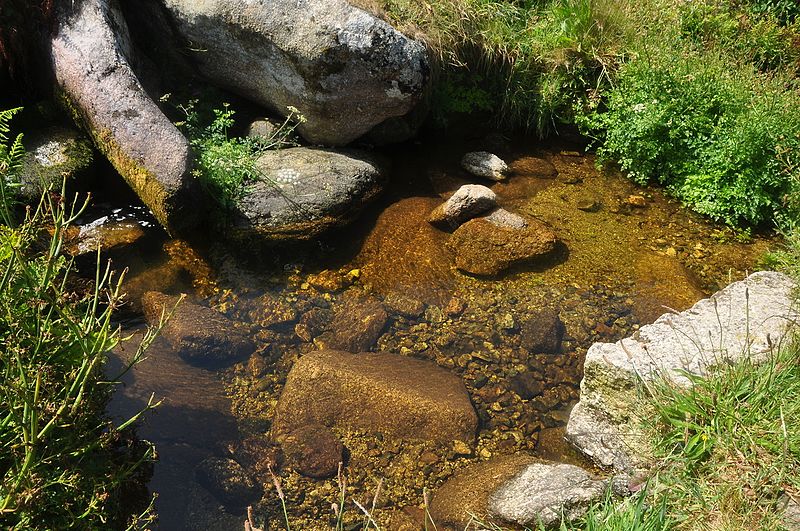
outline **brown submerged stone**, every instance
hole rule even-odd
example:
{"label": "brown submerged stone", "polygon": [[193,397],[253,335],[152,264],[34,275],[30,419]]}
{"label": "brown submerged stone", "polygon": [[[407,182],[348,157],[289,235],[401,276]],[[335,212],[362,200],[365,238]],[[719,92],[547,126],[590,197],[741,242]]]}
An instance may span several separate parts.
{"label": "brown submerged stone", "polygon": [[277,406],[272,434],[278,438],[308,424],[321,424],[332,428],[361,429],[404,440],[423,440],[450,445],[454,439],[472,443],[477,427],[477,417],[463,383],[459,377],[429,362],[389,353],[367,353],[357,354],[326,350],[308,354],[297,361],[289,374]]}
{"label": "brown submerged stone", "polygon": [[514,266],[535,260],[553,251],[558,241],[554,232],[546,224],[534,219],[527,219],[528,225],[523,228],[508,227],[494,223],[484,218],[476,218],[460,226],[452,235],[447,245],[455,254],[455,263],[459,270],[481,276],[495,276]]}
{"label": "brown submerged stone", "polygon": [[317,424],[313,424],[299,427],[281,438],[280,443],[289,465],[303,475],[311,478],[322,479],[332,477],[337,474],[339,465],[344,459],[344,446],[327,427]]}
{"label": "brown submerged stone", "polygon": [[375,291],[385,296],[391,293],[412,297],[427,304],[443,306],[450,299],[455,283],[452,267],[452,257],[445,245],[448,235],[428,224],[428,214],[441,202],[435,198],[413,197],[401,200],[387,208],[379,217],[374,228],[368,236],[356,261],[361,267],[361,282],[372,286]]}
{"label": "brown submerged stone", "polygon": [[682,311],[690,307],[705,296],[699,286],[699,282],[691,272],[686,269],[677,258],[649,253],[640,257],[635,263],[635,281],[634,312],[642,323],[649,323],[655,321],[659,316],[671,310]]}
{"label": "brown submerged stone", "polygon": [[235,322],[215,310],[183,300],[178,305],[179,297],[151,291],[144,294],[142,298],[142,305],[146,318],[151,325],[157,325],[163,315],[168,315],[175,308],[174,312],[162,329],[162,334],[174,349],[178,350],[183,358],[192,362],[211,365],[224,365],[249,356],[255,348],[254,344],[242,329],[238,328]]}
{"label": "brown submerged stone", "polygon": [[315,344],[322,349],[331,349],[358,352],[368,351],[373,348],[381,335],[388,321],[388,315],[380,301],[372,297],[347,294],[340,305],[335,308],[333,317],[326,332],[315,339]]}

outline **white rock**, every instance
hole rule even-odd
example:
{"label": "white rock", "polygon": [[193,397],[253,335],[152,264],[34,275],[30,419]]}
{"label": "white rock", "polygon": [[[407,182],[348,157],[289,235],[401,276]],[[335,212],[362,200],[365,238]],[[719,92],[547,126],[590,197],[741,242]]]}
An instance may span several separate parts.
{"label": "white rock", "polygon": [[586,511],[590,503],[598,499],[603,495],[607,485],[606,481],[592,479],[585,470],[574,465],[557,463],[544,462],[529,465],[518,475],[506,482],[491,495],[488,502],[489,513],[498,518],[521,525],[536,525],[540,523],[546,527],[558,524],[561,520],[572,521],[582,516]]}
{"label": "white rock", "polygon": [[599,465],[625,471],[647,466],[649,444],[641,428],[641,416],[647,412],[637,394],[640,383],[663,377],[681,385],[690,384],[683,371],[700,376],[709,375],[716,366],[749,358],[756,362],[765,360],[774,347],[782,342],[791,323],[798,315],[793,303],[794,282],[784,274],[773,272],[757,272],[742,281],[733,283],[711,297],[700,301],[684,312],[664,315],[632,336],[615,343],[595,343],[586,354],[580,400],[570,415],[566,435],[571,442]]}
{"label": "white rock", "polygon": [[496,206],[496,194],[486,186],[470,184],[461,186],[448,200],[433,211],[429,221],[434,224],[441,224],[453,229],[465,222],[491,209]]}
{"label": "white rock", "polygon": [[470,152],[464,155],[461,161],[461,167],[473,175],[486,178],[497,181],[503,180],[508,170],[507,164],[501,159],[495,155],[484,151]]}

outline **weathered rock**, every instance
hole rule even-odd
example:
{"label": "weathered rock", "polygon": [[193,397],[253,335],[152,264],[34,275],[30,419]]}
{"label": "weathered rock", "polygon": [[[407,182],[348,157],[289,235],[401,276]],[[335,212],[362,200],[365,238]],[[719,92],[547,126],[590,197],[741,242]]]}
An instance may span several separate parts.
{"label": "weathered rock", "polygon": [[387,353],[371,353],[353,354],[337,351],[317,351],[301,357],[291,370],[276,408],[272,434],[280,436],[308,424],[320,424],[330,427],[361,429],[404,440],[427,440],[442,444],[451,444],[453,440],[473,441],[477,425],[477,418],[462,381],[456,376],[430,362]]}
{"label": "weathered rock", "polygon": [[310,342],[325,331],[333,317],[333,311],[323,308],[313,308],[302,315],[299,321],[295,327],[295,332],[298,337],[304,341]]}
{"label": "weathered rock", "polygon": [[229,458],[221,458],[211,457],[202,462],[197,470],[198,481],[224,504],[231,507],[244,507],[261,498],[262,490],[247,473],[238,462]]}
{"label": "weathered rock", "polygon": [[268,118],[259,118],[250,123],[247,129],[246,136],[254,138],[262,137],[265,138],[270,138],[280,129],[280,124]]}
{"label": "weathered rock", "polygon": [[521,347],[533,353],[543,353],[554,354],[560,352],[561,344],[565,331],[565,327],[559,316],[559,313],[553,309],[544,309],[533,315],[527,317],[521,322],[520,337],[520,343]]}
{"label": "weathered rock", "polygon": [[161,0],[172,19],[174,28],[187,41],[192,43],[192,60],[202,75],[214,83],[254,101],[285,116],[289,106],[296,107],[306,120],[298,129],[309,142],[330,145],[347,144],[389,118],[406,114],[419,101],[428,82],[428,59],[423,45],[402,35],[386,23],[343,0],[274,0],[270,2],[227,1]]}
{"label": "weathered rock", "polygon": [[458,472],[438,489],[434,493],[430,508],[431,517],[439,526],[447,525],[462,529],[470,522],[472,513],[479,518],[489,518],[488,500],[497,489],[522,471],[529,465],[539,461],[534,457],[522,454],[509,455],[474,464]]}
{"label": "weathered rock", "polygon": [[232,235],[246,239],[252,237],[274,240],[289,239],[312,239],[326,231],[349,223],[367,202],[373,199],[381,192],[386,181],[385,170],[381,161],[364,153],[351,150],[339,151],[317,148],[300,147],[266,152],[256,161],[263,178],[248,188],[245,196],[237,200],[233,214],[232,226],[228,228]]}
{"label": "weathered rock", "polygon": [[81,182],[90,172],[94,156],[90,142],[79,132],[61,127],[50,127],[25,139],[26,153],[21,170],[17,173],[21,183],[19,195],[27,201],[38,201],[43,191],[51,189],[60,190],[64,179],[68,190],[84,188]]}
{"label": "weathered rock", "polygon": [[505,521],[523,525],[543,525],[547,527],[559,524],[563,519],[568,522],[581,518],[592,502],[597,500],[605,493],[606,481],[592,479],[586,471],[574,465],[542,462],[530,464],[523,470],[505,483],[492,494],[488,501],[488,509],[490,514]]}
{"label": "weathered rock", "polygon": [[65,4],[59,16],[59,29],[50,42],[50,61],[62,97],[78,122],[84,125],[98,148],[109,160],[167,230],[176,231],[196,224],[198,211],[190,174],[191,160],[188,142],[145,92],[130,64],[132,52],[127,27],[115,0],[86,0],[69,6]]}
{"label": "weathered rock", "polygon": [[261,326],[272,330],[281,331],[287,331],[292,330],[299,318],[298,310],[289,302],[266,292],[255,301],[256,307],[253,313],[253,320]]}
{"label": "weathered rock", "polygon": [[692,308],[678,314],[664,314],[652,324],[642,327],[638,333],[615,343],[595,343],[587,352],[579,402],[570,414],[566,436],[579,449],[599,465],[623,471],[634,471],[647,465],[650,458],[647,441],[640,420],[651,413],[638,396],[640,382],[663,377],[681,385],[690,385],[683,371],[699,376],[709,375],[716,366],[745,359],[757,362],[765,359],[774,346],[780,344],[797,314],[793,306],[793,283],[789,277],[777,272],[757,272],[742,281],[733,283],[709,298],[697,302]]}
{"label": "weathered rock", "polygon": [[501,159],[495,155],[484,151],[466,153],[461,160],[461,167],[473,175],[486,178],[497,181],[503,180],[508,170],[508,165]]}
{"label": "weathered rock", "polygon": [[361,265],[361,282],[372,286],[373,290],[385,296],[391,293],[413,297],[425,303],[444,306],[452,295],[455,283],[452,267],[452,257],[445,244],[448,235],[432,227],[427,221],[428,214],[438,204],[435,199],[423,197],[412,197],[401,200],[385,209],[380,215],[374,227],[366,239],[356,262]]}
{"label": "weathered rock", "polygon": [[[206,365],[224,365],[249,356],[255,348],[253,343],[244,330],[237,327],[236,323],[213,309],[197,305],[184,300],[180,302],[162,330],[162,334],[186,361]],[[179,297],[151,291],[144,294],[142,304],[146,318],[151,325],[158,324],[162,316],[170,313],[178,302]]]}
{"label": "weathered rock", "polygon": [[297,428],[279,439],[289,465],[303,475],[312,478],[321,479],[332,477],[337,475],[339,464],[344,462],[344,446],[327,427],[320,425],[307,425]]}
{"label": "weathered rock", "polygon": [[433,225],[446,230],[453,230],[470,219],[490,210],[496,206],[496,194],[490,189],[481,185],[464,185],[459,188],[446,202],[436,208],[431,214],[429,221]]}
{"label": "weathered rock", "polygon": [[508,384],[508,388],[515,393],[521,398],[525,400],[530,400],[536,396],[541,395],[544,389],[542,381],[533,374],[529,372],[525,372],[517,375],[510,378]]}
{"label": "weathered rock", "polygon": [[558,240],[552,230],[545,224],[532,218],[524,220],[526,224],[523,228],[511,225],[505,218],[515,215],[499,214],[495,212],[488,217],[471,219],[454,231],[447,245],[454,252],[456,266],[462,271],[481,276],[495,276],[514,266],[532,262],[550,253],[555,249]]}
{"label": "weathered rock", "polygon": [[334,315],[328,327],[328,331],[315,339],[315,344],[322,349],[344,350],[351,352],[364,352],[373,348],[388,322],[388,316],[381,302],[370,296],[347,295],[334,311]]}
{"label": "weathered rock", "polygon": [[105,218],[100,218],[94,222],[80,227],[74,246],[70,246],[68,250],[71,254],[78,255],[95,252],[99,249],[103,251],[132,244],[144,236],[144,231],[141,225],[134,221],[116,221]]}

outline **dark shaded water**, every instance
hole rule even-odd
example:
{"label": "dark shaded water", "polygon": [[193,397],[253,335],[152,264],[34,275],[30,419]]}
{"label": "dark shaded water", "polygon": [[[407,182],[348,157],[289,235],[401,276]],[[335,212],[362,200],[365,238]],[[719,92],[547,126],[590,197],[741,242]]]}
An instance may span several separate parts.
{"label": "dark shaded water", "polygon": [[[217,372],[188,365],[160,338],[128,376],[110,407],[112,415],[123,417],[140,409],[152,395],[164,403],[140,425],[139,436],[156,443],[160,458],[149,488],[159,493],[157,504],[162,529],[242,529],[243,508],[222,502],[198,482],[196,471],[207,457],[230,457],[242,463],[267,492],[255,506],[256,515],[279,527],[282,517],[272,484],[258,464],[273,457],[268,435],[273,413],[287,374],[295,359],[352,331],[337,328],[337,310],[355,300],[354,308],[381,306],[388,316],[375,338],[365,340],[364,349],[381,350],[433,361],[462,377],[481,421],[476,446],[467,455],[421,441],[385,441],[365,432],[336,432],[349,452],[347,496],[366,501],[381,478],[384,493],[375,516],[390,530],[398,518],[417,518],[425,489],[430,491],[468,464],[520,451],[566,461],[579,459],[561,442],[560,431],[577,396],[583,357],[591,342],[619,340],[670,308],[681,310],[718,287],[744,277],[771,243],[762,237],[739,243],[732,232],[712,225],[687,212],[655,190],[641,190],[617,174],[596,171],[593,158],[560,146],[524,150],[507,144],[497,149],[515,171],[509,181],[492,185],[502,207],[549,222],[564,245],[545,262],[489,281],[458,273],[446,245],[447,235],[426,223],[430,211],[467,179],[456,165],[465,148],[461,146],[408,146],[396,154],[392,190],[349,228],[316,244],[245,254],[209,240],[195,244],[167,239],[157,227],[145,226],[108,252],[119,267],[129,267],[130,305],[125,309],[126,326],[134,333],[143,326],[138,300],[146,289],[183,294],[246,324],[259,347],[249,360]],[[294,529],[326,529],[332,514],[330,504],[338,499],[336,480],[310,480],[287,467],[280,470]],[[525,324],[557,312],[567,331],[558,354],[531,351]],[[422,303],[419,316],[391,302],[399,298]],[[130,345],[116,354],[118,365],[134,348]]]}

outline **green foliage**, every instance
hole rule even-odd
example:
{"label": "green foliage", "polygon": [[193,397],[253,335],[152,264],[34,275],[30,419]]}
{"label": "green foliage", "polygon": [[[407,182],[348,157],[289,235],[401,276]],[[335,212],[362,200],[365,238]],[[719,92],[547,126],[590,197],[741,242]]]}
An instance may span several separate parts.
{"label": "green foliage", "polygon": [[[230,210],[245,193],[248,186],[264,178],[257,166],[256,160],[259,154],[267,150],[298,145],[294,133],[295,128],[305,120],[295,108],[289,108],[288,116],[270,137],[234,137],[229,134],[235,123],[233,117],[235,113],[228,103],[223,103],[221,108],[214,108],[207,111],[199,107],[198,100],[191,100],[176,107],[185,115],[176,125],[186,134],[196,154],[196,167],[194,174],[210,197],[224,210]],[[165,95],[161,101],[167,101],[171,95]]]}
{"label": "green foliage", "polygon": [[389,14],[400,26],[412,24],[422,28],[444,68],[435,93],[434,104],[446,116],[448,112],[493,112],[500,124],[534,128],[542,135],[551,132],[555,124],[571,121],[575,100],[583,101],[602,84],[607,82],[605,72],[615,60],[615,10],[599,0],[550,0],[519,2],[492,0],[441,0],[424,4],[410,0],[383,0]]}
{"label": "green foliage", "polygon": [[[0,526],[4,529],[90,529],[146,525],[147,511],[132,519],[121,508],[124,499],[129,510],[137,504],[127,498],[142,479],[136,476],[146,471],[141,465],[153,458],[153,449],[132,439],[126,428],[134,419],[116,426],[104,417],[104,408],[112,386],[101,374],[107,351],[119,342],[119,333],[110,323],[113,310],[119,301],[119,278],[98,266],[94,292],[81,295],[68,290],[73,265],[61,253],[62,235],[79,211],[74,203],[69,210],[57,194],[48,194],[20,226],[12,225],[11,204],[2,202],[3,222],[0,226],[0,422]],[[7,122],[13,111],[0,113],[0,186],[5,200],[23,152],[20,136],[11,141]],[[154,335],[151,331],[143,342],[137,360]]]}
{"label": "green foliage", "polygon": [[22,135],[17,135],[12,139],[10,138],[11,132],[10,122],[14,115],[22,109],[18,108],[0,111],[0,221],[9,226],[12,221],[13,189],[20,187],[16,174],[21,166],[24,153],[22,141]]}
{"label": "green foliage", "polygon": [[791,23],[797,20],[800,15],[800,4],[795,0],[741,0],[755,14],[765,15],[773,17],[785,24]]}
{"label": "green foliage", "polygon": [[707,53],[700,56],[658,57],[633,61],[621,70],[617,84],[610,93],[605,109],[584,117],[580,122],[585,130],[603,140],[598,152],[603,161],[615,161],[636,181],[642,184],[655,180],[687,205],[699,212],[732,225],[743,224],[757,225],[775,220],[782,223],[797,216],[797,165],[786,159],[788,153],[795,159],[800,149],[800,117],[795,110],[800,97],[797,88],[786,80],[761,76],[751,71],[731,69],[723,60]]}

